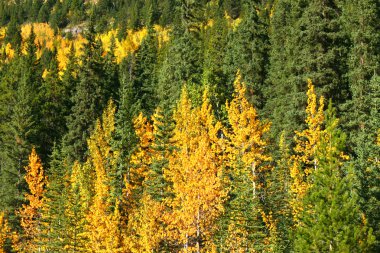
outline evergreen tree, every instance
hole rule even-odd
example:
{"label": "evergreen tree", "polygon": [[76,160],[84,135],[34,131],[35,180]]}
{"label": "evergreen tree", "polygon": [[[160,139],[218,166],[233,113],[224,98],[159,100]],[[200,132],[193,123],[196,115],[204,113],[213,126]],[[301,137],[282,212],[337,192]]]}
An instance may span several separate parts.
{"label": "evergreen tree", "polygon": [[227,83],[232,85],[237,71],[239,68],[245,81],[247,84],[247,92],[251,102],[258,108],[262,108],[264,104],[263,94],[264,83],[267,73],[269,43],[268,32],[268,25],[264,15],[259,15],[257,11],[260,7],[253,1],[246,1],[242,6],[242,21],[238,26],[235,31],[230,31],[229,39],[226,53],[224,70],[227,76]]}
{"label": "evergreen tree", "polygon": [[283,0],[274,5],[274,12],[271,36],[272,45],[271,60],[271,68],[266,92],[268,100],[266,104],[265,113],[273,122],[273,136],[279,136],[280,131],[285,130],[289,134],[301,127],[304,116],[302,109],[306,103],[302,94],[307,90],[306,81],[309,77],[316,86],[318,92],[329,98],[333,98],[335,103],[342,104],[348,97],[348,87],[344,77],[346,73],[347,47],[345,43],[346,38],[342,28],[339,1],[291,1]]}
{"label": "evergreen tree", "polygon": [[380,250],[380,230],[378,225],[380,220],[378,212],[373,211],[379,208],[380,198],[378,187],[379,182],[377,179],[380,172],[373,161],[378,157],[378,149],[375,142],[376,136],[376,132],[380,125],[378,121],[379,107],[379,97],[380,97],[378,77],[380,69],[379,63],[380,51],[379,52],[380,38],[378,32],[380,29],[379,23],[380,17],[380,4],[376,1],[349,1],[345,2],[343,10],[343,16],[345,23],[345,28],[350,36],[350,40],[352,45],[350,48],[348,66],[348,76],[351,94],[352,98],[345,105],[344,125],[349,134],[348,145],[355,158],[353,162],[356,173],[360,180],[362,186],[361,195],[364,199],[363,206],[369,221],[370,226],[374,229],[374,234],[377,238],[377,242],[374,251]]}
{"label": "evergreen tree", "polygon": [[65,252],[64,246],[68,244],[68,239],[65,228],[67,228],[67,222],[68,222],[65,211],[69,184],[67,177],[69,171],[67,167],[62,159],[61,151],[59,147],[54,145],[50,158],[48,174],[48,183],[46,188],[46,192],[44,200],[44,206],[42,210],[42,223],[43,239],[41,243],[42,247],[48,251],[59,252]]}
{"label": "evergreen tree", "polygon": [[360,210],[359,201],[359,196],[355,185],[357,184],[355,176],[351,168],[343,165],[346,158],[342,151],[344,145],[345,137],[338,128],[338,120],[336,119],[330,101],[330,106],[326,113],[326,126],[321,139],[321,143],[317,149],[316,154],[318,161],[317,167],[310,178],[311,187],[307,191],[303,204],[304,208],[300,219],[301,223],[296,232],[295,247],[296,252],[334,251],[335,252],[367,252],[374,240],[374,237],[368,227],[365,218]]}
{"label": "evergreen tree", "polygon": [[81,57],[82,65],[80,68],[78,75],[78,83],[75,90],[75,94],[73,94],[72,99],[73,106],[70,114],[67,119],[67,125],[68,131],[63,140],[63,148],[71,164],[74,160],[83,161],[87,151],[86,144],[87,139],[93,127],[94,120],[99,117],[109,98],[106,95],[106,78],[103,73],[104,65],[104,60],[102,57],[102,48],[99,40],[95,40],[95,36],[92,23],[91,23],[86,36],[88,43],[85,47],[84,53]]}
{"label": "evergreen tree", "polygon": [[154,90],[156,86],[156,69],[155,65],[157,60],[158,42],[157,37],[152,27],[148,27],[148,35],[144,39],[140,47],[136,53],[135,75],[134,86],[136,90],[136,100],[140,100],[141,109],[145,115],[151,115],[154,109],[157,105],[156,99],[154,95]]}

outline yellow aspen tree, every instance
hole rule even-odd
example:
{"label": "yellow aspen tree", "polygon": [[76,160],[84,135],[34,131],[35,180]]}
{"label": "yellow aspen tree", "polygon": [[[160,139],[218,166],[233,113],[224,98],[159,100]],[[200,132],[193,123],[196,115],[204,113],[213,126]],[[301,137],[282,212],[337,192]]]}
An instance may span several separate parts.
{"label": "yellow aspen tree", "polygon": [[118,205],[113,206],[114,201],[110,195],[110,184],[111,180],[108,173],[111,168],[113,160],[113,152],[111,152],[111,146],[110,142],[115,128],[114,118],[115,106],[111,101],[103,114],[102,121],[98,120],[94,131],[88,140],[89,156],[87,163],[94,169],[95,174],[93,183],[94,193],[87,217],[86,232],[88,237],[87,248],[89,252],[121,252],[122,242],[120,228],[120,216],[118,210]]}
{"label": "yellow aspen tree", "polygon": [[5,217],[4,212],[0,212],[0,253],[4,253],[6,252],[4,247],[7,239],[10,238],[10,229],[8,225],[8,223]]}
{"label": "yellow aspen tree", "polygon": [[22,208],[18,212],[21,219],[20,224],[23,231],[14,247],[17,251],[26,252],[41,252],[42,250],[38,243],[41,237],[41,226],[40,222],[41,210],[43,206],[43,198],[45,191],[46,180],[40,158],[38,156],[34,148],[33,148],[29,158],[29,165],[25,167],[26,172],[25,179],[30,192],[25,195],[28,204],[23,204]]}
{"label": "yellow aspen tree", "polygon": [[153,151],[151,147],[152,143],[154,139],[153,131],[153,127],[146,117],[145,118],[141,112],[134,120],[134,126],[136,134],[139,140],[139,143],[137,149],[131,157],[131,168],[126,178],[128,184],[135,190],[140,189],[140,193],[141,193],[143,181],[144,181],[147,174],[152,161],[152,155]]}
{"label": "yellow aspen tree", "polygon": [[169,167],[163,172],[172,185],[170,190],[174,197],[167,200],[172,210],[169,220],[168,232],[172,240],[178,242],[182,247],[182,252],[194,252],[207,251],[213,248],[212,237],[214,232],[216,219],[220,216],[223,211],[223,204],[226,194],[221,182],[222,170],[220,158],[218,156],[219,148],[217,135],[221,127],[221,123],[215,121],[209,101],[207,89],[203,96],[203,102],[200,108],[192,108],[192,104],[187,93],[186,88],[184,88],[181,98],[174,116],[176,124],[173,138],[176,144],[176,148],[170,158]]}
{"label": "yellow aspen tree", "polygon": [[144,182],[146,179],[152,160],[153,155],[152,144],[154,140],[153,127],[146,117],[145,118],[141,112],[134,120],[134,126],[136,135],[139,139],[139,143],[136,150],[132,155],[130,160],[131,166],[125,177],[125,187],[123,191],[124,199],[124,213],[127,217],[128,222],[126,235],[124,239],[125,248],[131,252],[151,252],[158,239],[153,238],[160,233],[154,228],[156,227],[153,223],[155,220],[156,214],[160,207],[149,198],[144,192]]}
{"label": "yellow aspen tree", "polygon": [[246,88],[245,84],[241,82],[240,72],[238,72],[234,84],[235,93],[231,102],[227,102],[226,106],[230,128],[226,131],[227,143],[226,151],[228,155],[228,173],[232,179],[229,186],[231,197],[229,201],[230,210],[228,214],[229,220],[224,249],[231,252],[254,252],[257,246],[262,244],[263,236],[261,230],[262,219],[268,216],[262,217],[263,211],[259,199],[263,192],[263,186],[259,178],[264,176],[268,172],[269,168],[265,163],[271,161],[271,157],[267,154],[266,149],[269,142],[262,136],[270,130],[270,124],[261,122],[254,107],[250,104],[246,98]]}
{"label": "yellow aspen tree", "polygon": [[298,224],[298,218],[303,209],[302,204],[302,200],[309,186],[308,180],[307,179],[312,172],[318,168],[318,161],[316,156],[316,152],[318,147],[323,129],[324,119],[324,98],[322,95],[319,99],[319,104],[315,90],[311,80],[308,80],[307,102],[306,113],[307,116],[305,121],[307,125],[306,129],[300,132],[296,131],[294,152],[296,153],[291,158],[290,174],[292,182],[290,188],[291,194],[290,205],[292,209],[293,219],[296,225]]}
{"label": "yellow aspen tree", "polygon": [[160,202],[153,200],[149,194],[144,193],[139,201],[141,202],[138,208],[132,210],[129,215],[128,222],[128,227],[125,248],[128,252],[138,253],[143,252],[155,252],[164,236],[164,231],[161,225],[164,221],[162,215],[165,210],[165,206]]}

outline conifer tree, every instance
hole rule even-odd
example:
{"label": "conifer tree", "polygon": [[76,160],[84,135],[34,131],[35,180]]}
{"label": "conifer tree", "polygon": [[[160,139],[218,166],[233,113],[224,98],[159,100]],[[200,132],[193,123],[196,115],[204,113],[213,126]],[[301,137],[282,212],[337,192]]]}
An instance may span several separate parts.
{"label": "conifer tree", "polygon": [[158,42],[157,37],[152,27],[148,27],[148,34],[144,39],[140,47],[136,53],[135,80],[134,86],[136,89],[136,99],[140,100],[141,108],[146,115],[151,115],[154,109],[157,105],[157,103],[154,90],[156,86],[156,69],[155,65],[157,60]]}
{"label": "conifer tree", "polygon": [[13,70],[10,70],[14,77],[8,80],[12,83],[7,84],[12,90],[8,102],[9,110],[6,116],[7,120],[2,137],[3,148],[2,167],[1,171],[3,184],[1,190],[3,210],[9,210],[10,214],[9,221],[12,226],[17,224],[14,214],[14,211],[20,207],[23,202],[23,197],[27,187],[24,178],[24,168],[27,164],[27,158],[31,148],[31,144],[36,133],[35,118],[33,114],[34,110],[34,90],[32,86],[29,82],[28,74],[21,73],[29,66],[25,62],[25,58],[18,58],[15,62],[18,66],[15,65]]}
{"label": "conifer tree", "polygon": [[380,125],[378,121],[379,103],[380,92],[378,86],[378,77],[380,69],[379,65],[380,53],[379,49],[380,41],[380,37],[378,36],[380,15],[380,4],[376,1],[367,0],[365,1],[348,1],[344,3],[343,14],[343,19],[345,22],[345,28],[350,37],[350,41],[352,45],[349,52],[348,71],[348,78],[352,99],[346,102],[344,106],[345,114],[343,120],[344,126],[348,133],[348,146],[354,157],[353,161],[355,172],[361,182],[362,188],[360,193],[364,200],[363,207],[366,213],[370,225],[374,230],[374,235],[378,238],[374,251],[380,250],[380,230],[378,225],[380,218],[377,212],[373,211],[379,208],[379,191],[377,190],[379,182],[376,178],[378,178],[379,172],[373,162],[378,156],[378,149],[375,144],[376,134],[376,130]]}
{"label": "conifer tree", "polygon": [[[344,103],[348,97],[348,86],[345,79],[347,54],[346,36],[343,30],[341,19],[341,6],[338,1],[322,1],[318,0],[306,1],[292,1],[282,0],[275,4],[274,11],[277,21],[272,25],[279,30],[273,31],[272,43],[276,45],[272,54],[273,69],[271,70],[267,92],[268,100],[266,108],[266,114],[273,121],[274,136],[278,136],[283,129],[289,134],[301,128],[304,116],[302,109],[306,103],[302,95],[307,89],[305,84],[307,79],[312,79],[318,93],[333,99],[335,103]],[[279,32],[288,29],[283,37]],[[276,16],[276,11],[286,13],[284,17],[280,13]],[[270,113],[276,110],[275,114]]]}
{"label": "conifer tree", "polygon": [[67,197],[67,201],[65,203],[65,214],[67,221],[64,228],[66,231],[67,240],[65,240],[64,250],[75,252],[87,252],[87,245],[88,239],[85,228],[87,224],[86,215],[88,214],[91,197],[93,196],[93,187],[92,183],[94,177],[93,172],[88,164],[82,165],[75,161],[69,176],[69,185]]}
{"label": "conifer tree", "polygon": [[95,36],[93,28],[93,20],[88,29],[86,37],[88,41],[81,59],[82,65],[78,74],[78,83],[72,98],[72,102],[73,104],[71,112],[67,119],[67,125],[68,131],[63,140],[64,150],[69,159],[69,162],[72,163],[76,160],[83,161],[87,150],[86,145],[86,141],[94,124],[94,120],[100,116],[109,98],[106,95],[106,80],[103,74],[104,64],[104,60],[102,57],[102,48],[99,40],[95,40]]}
{"label": "conifer tree", "polygon": [[277,252],[287,252],[292,248],[291,231],[292,224],[293,226],[290,202],[290,192],[291,178],[289,172],[290,152],[290,148],[285,139],[285,133],[283,132],[280,138],[280,142],[278,146],[280,155],[278,160],[276,161],[267,181],[266,190],[267,205],[264,211],[268,217],[268,221],[266,222],[266,226],[269,231],[269,235],[268,236],[270,251]]}
{"label": "conifer tree", "polygon": [[[228,42],[224,68],[227,76],[227,83],[233,84],[237,70],[240,69],[244,81],[248,84],[247,89],[250,101],[258,108],[262,108],[264,104],[263,95],[264,82],[266,78],[266,74],[268,62],[268,47],[269,43],[268,32],[268,25],[263,17],[258,14],[259,5],[253,1],[247,1],[242,4],[242,21],[238,26],[235,31],[231,31]],[[234,90],[231,86],[230,91]]]}
{"label": "conifer tree", "polygon": [[223,71],[223,61],[225,56],[226,50],[228,28],[222,7],[216,3],[212,3],[213,23],[212,27],[205,29],[204,33],[205,41],[203,71],[202,82],[205,84],[210,86],[211,97],[213,105],[217,114],[219,114],[225,104],[226,99],[229,98],[232,92],[225,75]]}
{"label": "conifer tree", "polygon": [[307,190],[303,203],[304,208],[300,217],[300,225],[297,229],[295,243],[294,247],[296,252],[313,252],[317,251],[350,252],[367,252],[374,241],[374,237],[369,229],[365,216],[360,210],[358,193],[354,186],[357,184],[352,168],[344,166],[344,162],[348,157],[341,151],[344,147],[345,136],[338,128],[338,120],[336,119],[330,102],[329,108],[326,113],[326,127],[322,134],[321,139],[316,151],[317,166],[309,178],[311,185]]}
{"label": "conifer tree", "polygon": [[61,160],[62,158],[60,147],[56,146],[53,146],[53,150],[49,160],[48,178],[49,180],[46,186],[46,192],[44,200],[44,205],[42,211],[42,230],[44,234],[43,237],[42,247],[48,251],[61,252],[65,252],[64,248],[68,242],[67,231],[66,231],[68,220],[65,213],[65,209],[67,198],[67,194],[69,194],[69,181],[67,177],[69,172],[65,162]]}

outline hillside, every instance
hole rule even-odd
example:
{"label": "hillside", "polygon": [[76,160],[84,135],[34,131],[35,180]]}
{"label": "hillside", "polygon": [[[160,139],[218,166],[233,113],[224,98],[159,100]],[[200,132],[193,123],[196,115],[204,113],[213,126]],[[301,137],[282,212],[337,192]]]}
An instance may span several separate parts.
{"label": "hillside", "polygon": [[124,0],[3,0],[0,6],[0,252],[380,252],[380,247],[380,64],[380,2],[376,0]]}

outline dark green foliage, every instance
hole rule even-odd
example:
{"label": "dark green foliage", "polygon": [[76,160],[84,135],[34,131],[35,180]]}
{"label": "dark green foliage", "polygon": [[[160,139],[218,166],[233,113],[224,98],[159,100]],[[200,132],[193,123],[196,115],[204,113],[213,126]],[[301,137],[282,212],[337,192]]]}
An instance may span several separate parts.
{"label": "dark green foliage", "polygon": [[72,97],[72,101],[73,105],[70,114],[67,119],[67,125],[68,131],[64,137],[63,142],[63,149],[71,164],[74,160],[83,161],[86,153],[87,139],[93,127],[94,121],[101,115],[102,111],[110,97],[106,95],[110,93],[107,89],[107,78],[104,74],[104,60],[102,57],[102,50],[100,42],[94,40],[94,32],[91,26],[90,26],[86,37],[88,41],[83,56],[81,57],[82,65],[80,68],[78,75],[78,83],[75,88],[75,92]]}
{"label": "dark green foliage", "polygon": [[33,113],[33,105],[35,90],[30,83],[28,76],[23,73],[29,66],[26,62],[25,57],[13,60],[15,65],[12,64],[7,71],[11,76],[4,80],[5,92],[8,93],[8,100],[4,106],[8,109],[8,113],[4,116],[6,120],[3,124],[1,141],[2,145],[1,150],[1,205],[1,210],[6,210],[9,214],[9,219],[12,225],[17,227],[17,223],[14,211],[21,206],[24,200],[24,194],[26,190],[26,184],[24,179],[25,167],[28,162],[28,156],[32,147],[32,142],[36,134],[36,119]]}
{"label": "dark green foliage", "polygon": [[119,197],[122,195],[122,191],[124,184],[124,180],[123,176],[129,171],[130,165],[129,163],[130,157],[134,150],[138,142],[133,123],[133,119],[137,116],[140,109],[140,105],[137,100],[135,88],[133,84],[134,75],[133,77],[134,60],[133,56],[129,55],[128,59],[124,59],[120,66],[120,83],[118,109],[115,118],[115,134],[112,141],[112,150],[120,152],[118,159],[111,172],[111,175],[115,180],[111,183],[116,192],[112,193],[114,196]]}
{"label": "dark green foliage", "polygon": [[249,100],[253,103],[256,108],[262,108],[264,104],[263,91],[267,73],[268,57],[269,49],[268,26],[265,16],[259,16],[257,12],[258,6],[251,1],[243,4],[242,16],[243,20],[241,24],[237,27],[236,31],[230,33],[227,48],[224,70],[227,77],[227,83],[231,86],[235,78],[238,68],[240,70],[246,84]]}
{"label": "dark green foliage", "polygon": [[134,75],[134,85],[136,92],[136,100],[140,100],[141,109],[147,116],[152,114],[157,105],[157,100],[154,93],[157,81],[156,80],[156,64],[157,58],[158,42],[154,32],[152,28],[149,28],[147,37],[145,38],[140,47],[136,53],[136,60]]}
{"label": "dark green foliage", "polygon": [[[230,225],[238,219],[242,221],[237,228],[248,231],[248,241],[244,242],[247,251],[280,252],[380,252],[380,147],[377,139],[380,133],[380,2],[376,0],[161,0],[102,0],[94,1],[72,0],[0,0],[0,25],[6,27],[6,37],[0,40],[0,211],[5,211],[13,231],[20,230],[19,219],[14,211],[25,202],[26,185],[24,178],[24,170],[31,148],[35,146],[48,176],[44,228],[50,232],[44,235],[46,251],[63,252],[63,245],[71,244],[76,249],[76,236],[84,230],[77,224],[86,218],[80,201],[79,184],[70,190],[68,180],[74,160],[85,161],[87,157],[87,139],[108,101],[112,99],[117,105],[115,133],[112,137],[112,151],[118,159],[106,170],[112,180],[110,187],[113,205],[116,199],[123,201],[124,178],[130,171],[130,159],[139,143],[132,120],[141,113],[155,123],[154,141],[149,147],[154,153],[148,173],[141,176],[142,187],[132,190],[149,195],[153,200],[169,209],[166,202],[170,186],[166,180],[163,172],[168,166],[173,147],[173,112],[183,86],[187,84],[194,107],[200,104],[200,93],[208,86],[215,116],[227,129],[225,102],[231,98],[236,72],[240,71],[247,88],[247,97],[264,119],[272,122],[269,149],[273,160],[259,179],[260,185],[256,197],[252,196],[250,176],[231,172],[225,167],[222,177],[227,177],[229,194],[224,213],[217,226],[214,240],[217,251],[226,252],[233,250],[225,247]],[[318,169],[310,175],[310,188],[306,195],[301,226],[295,229],[289,201],[291,181],[289,170],[294,131],[304,127],[307,81],[309,77],[316,87],[317,94],[333,100],[342,121],[342,130],[337,129],[331,108],[327,116],[327,133],[317,153],[319,161]],[[34,46],[35,35],[33,31],[27,41],[21,41],[21,26],[31,22],[48,22],[58,35],[67,28],[82,27],[88,42],[84,47],[84,54],[77,60],[75,50],[71,48],[67,69],[60,76],[57,59],[57,48],[45,49],[43,45]],[[111,28],[118,29],[118,40],[126,39],[128,29],[139,30],[147,27],[148,34],[137,49],[118,63],[114,55],[118,41],[112,38],[110,52],[103,52],[101,41],[94,38]],[[160,43],[155,28],[156,23],[169,31],[169,41]],[[175,252],[180,250],[164,239],[159,246],[158,252]],[[7,59],[5,44],[10,42],[15,52],[15,58]],[[78,226],[73,238],[68,238],[63,228]],[[269,228],[263,213],[270,215],[274,226]],[[351,156],[347,162],[339,155],[343,150]],[[222,130],[217,133],[221,143],[226,140]],[[280,148],[276,143],[284,131]],[[73,215],[72,220],[66,220],[68,211]],[[345,143],[342,131],[348,135]]]}
{"label": "dark green foliage", "polygon": [[203,72],[202,82],[206,85],[210,85],[212,95],[211,97],[214,109],[215,107],[218,112],[224,107],[226,100],[230,98],[232,93],[232,83],[229,83],[223,70],[223,62],[226,52],[227,36],[228,30],[227,21],[224,17],[223,9],[220,6],[214,5],[212,9],[214,23],[212,27],[208,28],[205,32]]}
{"label": "dark green foliage", "polygon": [[265,108],[265,113],[273,122],[273,133],[275,137],[284,129],[290,134],[302,125],[304,116],[302,108],[306,105],[303,94],[307,91],[307,79],[311,79],[318,92],[340,104],[348,99],[348,87],[344,76],[347,70],[346,63],[347,48],[345,35],[341,23],[340,15],[341,10],[337,1],[321,1],[317,0],[307,1],[291,1],[283,0],[277,2],[274,7],[275,12],[271,29],[271,39],[272,45],[270,70],[266,93],[267,101]]}

